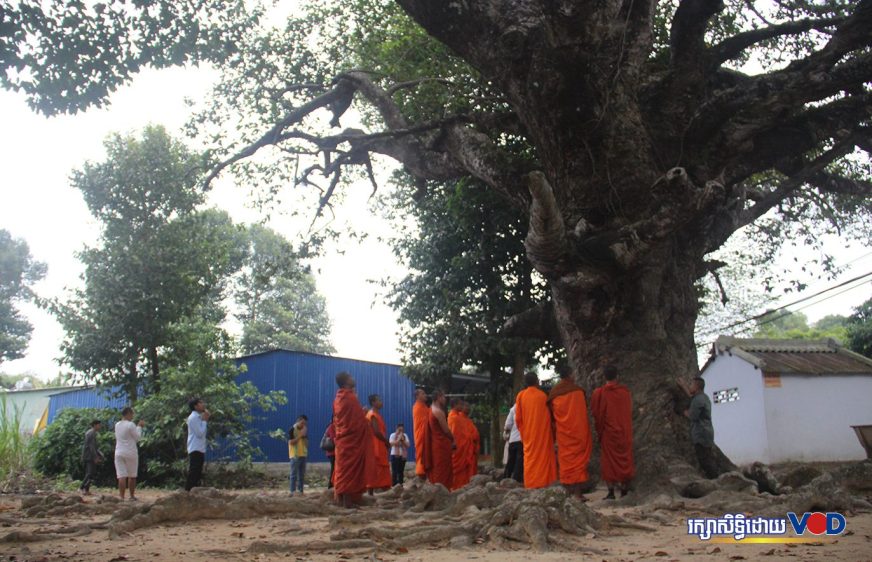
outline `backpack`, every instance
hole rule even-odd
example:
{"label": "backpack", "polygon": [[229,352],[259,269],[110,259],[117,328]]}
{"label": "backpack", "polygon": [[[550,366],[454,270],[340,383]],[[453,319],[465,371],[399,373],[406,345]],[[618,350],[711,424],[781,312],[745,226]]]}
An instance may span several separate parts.
{"label": "backpack", "polygon": [[325,432],[320,442],[320,449],[327,451],[332,451],[335,449],[335,445],[334,440],[330,438],[325,429]]}

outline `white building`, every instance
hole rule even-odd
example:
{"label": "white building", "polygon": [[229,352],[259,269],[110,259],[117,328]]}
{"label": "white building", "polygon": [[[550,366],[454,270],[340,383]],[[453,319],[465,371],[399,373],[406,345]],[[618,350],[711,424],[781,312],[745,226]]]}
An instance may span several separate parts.
{"label": "white building", "polygon": [[851,426],[872,425],[872,360],[843,348],[833,340],[785,340],[743,339],[721,336],[713,346],[712,354],[701,373],[706,382],[706,391],[712,400],[712,416],[716,444],[737,464],[761,462],[862,460],[867,455]]}

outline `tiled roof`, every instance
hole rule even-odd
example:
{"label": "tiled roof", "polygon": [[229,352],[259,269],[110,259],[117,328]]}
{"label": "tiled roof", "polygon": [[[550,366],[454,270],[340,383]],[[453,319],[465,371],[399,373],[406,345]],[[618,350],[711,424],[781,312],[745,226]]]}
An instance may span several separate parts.
{"label": "tiled roof", "polygon": [[833,339],[806,340],[743,339],[726,336],[720,336],[714,345],[713,354],[730,354],[739,356],[760,368],[764,373],[785,374],[825,375],[830,374],[872,374],[872,360],[844,348]]}

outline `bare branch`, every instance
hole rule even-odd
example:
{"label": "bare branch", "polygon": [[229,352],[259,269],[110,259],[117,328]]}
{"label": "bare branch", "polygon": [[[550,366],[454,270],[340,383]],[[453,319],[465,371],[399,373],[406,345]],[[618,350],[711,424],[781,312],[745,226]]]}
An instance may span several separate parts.
{"label": "bare branch", "polygon": [[855,179],[824,171],[822,171],[810,177],[808,183],[813,184],[820,192],[844,195],[866,197],[872,196],[872,181],[863,179]]}
{"label": "bare branch", "polygon": [[719,66],[725,62],[739,56],[744,50],[761,42],[783,36],[800,34],[813,29],[819,31],[828,30],[843,23],[846,18],[839,17],[835,18],[807,19],[794,21],[739,33],[715,45],[709,49],[711,60],[710,65]]}
{"label": "bare branch", "polygon": [[514,315],[506,320],[502,328],[502,334],[509,337],[527,338],[560,343],[560,338],[559,328],[557,324],[552,301],[544,301],[525,311]]}
{"label": "bare branch", "polygon": [[859,136],[855,134],[849,138],[836,144],[832,149],[828,150],[813,160],[807,163],[804,167],[782,182],[774,189],[765,195],[751,207],[743,212],[739,220],[738,228],[751,224],[751,223],[792,195],[812,178],[834,161],[848,154],[853,150]]}
{"label": "bare branch", "polygon": [[386,90],[387,96],[393,96],[397,91],[414,88],[425,83],[439,83],[445,85],[453,85],[452,81],[447,79],[434,77],[422,78],[394,84]]}

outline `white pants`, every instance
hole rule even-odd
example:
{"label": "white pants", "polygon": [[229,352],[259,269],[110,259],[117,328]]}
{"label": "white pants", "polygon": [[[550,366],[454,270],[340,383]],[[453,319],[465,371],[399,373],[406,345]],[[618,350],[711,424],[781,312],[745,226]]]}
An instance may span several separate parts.
{"label": "white pants", "polygon": [[136,478],[138,473],[138,455],[131,455],[122,456],[116,455],[114,458],[116,473],[118,479],[125,478]]}

